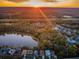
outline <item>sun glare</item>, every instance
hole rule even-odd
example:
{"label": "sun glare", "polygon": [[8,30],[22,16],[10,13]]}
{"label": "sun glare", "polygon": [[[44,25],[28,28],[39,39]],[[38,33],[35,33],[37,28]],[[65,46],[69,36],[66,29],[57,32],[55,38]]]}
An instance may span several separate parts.
{"label": "sun glare", "polygon": [[28,2],[28,5],[31,6],[35,7],[36,8],[41,7],[46,5],[42,2]]}
{"label": "sun glare", "polygon": [[43,2],[43,0],[28,0],[31,2]]}
{"label": "sun glare", "polygon": [[40,4],[41,3],[32,1],[27,3],[29,4],[27,5],[32,6],[36,8],[39,7]]}
{"label": "sun glare", "polygon": [[32,6],[35,8],[39,8],[41,6]]}
{"label": "sun glare", "polygon": [[42,5],[42,1],[44,0],[40,1],[42,0],[29,0],[29,2],[27,4],[30,6],[34,6],[32,7],[37,8],[41,6]]}

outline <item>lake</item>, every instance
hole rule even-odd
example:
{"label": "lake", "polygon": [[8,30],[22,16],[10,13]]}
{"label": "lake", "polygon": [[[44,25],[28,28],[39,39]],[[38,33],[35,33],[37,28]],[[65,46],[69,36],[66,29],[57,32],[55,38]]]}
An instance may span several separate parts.
{"label": "lake", "polygon": [[4,46],[13,47],[23,47],[32,48],[37,46],[39,44],[34,40],[33,39],[31,36],[25,35],[23,36],[19,34],[3,34],[5,35],[0,35],[0,46]]}

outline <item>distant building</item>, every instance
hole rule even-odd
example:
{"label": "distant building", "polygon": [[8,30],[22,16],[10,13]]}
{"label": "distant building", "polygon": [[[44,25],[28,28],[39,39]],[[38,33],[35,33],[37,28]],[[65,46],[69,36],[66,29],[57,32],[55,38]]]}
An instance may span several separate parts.
{"label": "distant building", "polygon": [[79,20],[79,18],[73,17],[74,16],[64,15],[62,18],[62,20]]}

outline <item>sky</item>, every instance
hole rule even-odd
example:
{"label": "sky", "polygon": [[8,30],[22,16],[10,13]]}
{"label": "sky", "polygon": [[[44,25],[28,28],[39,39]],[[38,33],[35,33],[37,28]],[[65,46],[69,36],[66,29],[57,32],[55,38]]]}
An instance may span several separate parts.
{"label": "sky", "polygon": [[77,7],[78,9],[79,5],[79,0],[0,0],[0,7],[72,7],[76,8]]}

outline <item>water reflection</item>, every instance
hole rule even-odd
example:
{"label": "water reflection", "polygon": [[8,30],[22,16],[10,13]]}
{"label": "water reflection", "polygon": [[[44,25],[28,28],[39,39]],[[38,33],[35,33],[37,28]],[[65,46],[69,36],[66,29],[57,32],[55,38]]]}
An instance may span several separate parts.
{"label": "water reflection", "polygon": [[15,47],[23,47],[32,48],[37,46],[38,44],[34,39],[33,41],[32,37],[27,35],[23,36],[22,36],[18,34],[7,34],[3,35],[0,35],[0,46],[4,46]]}

